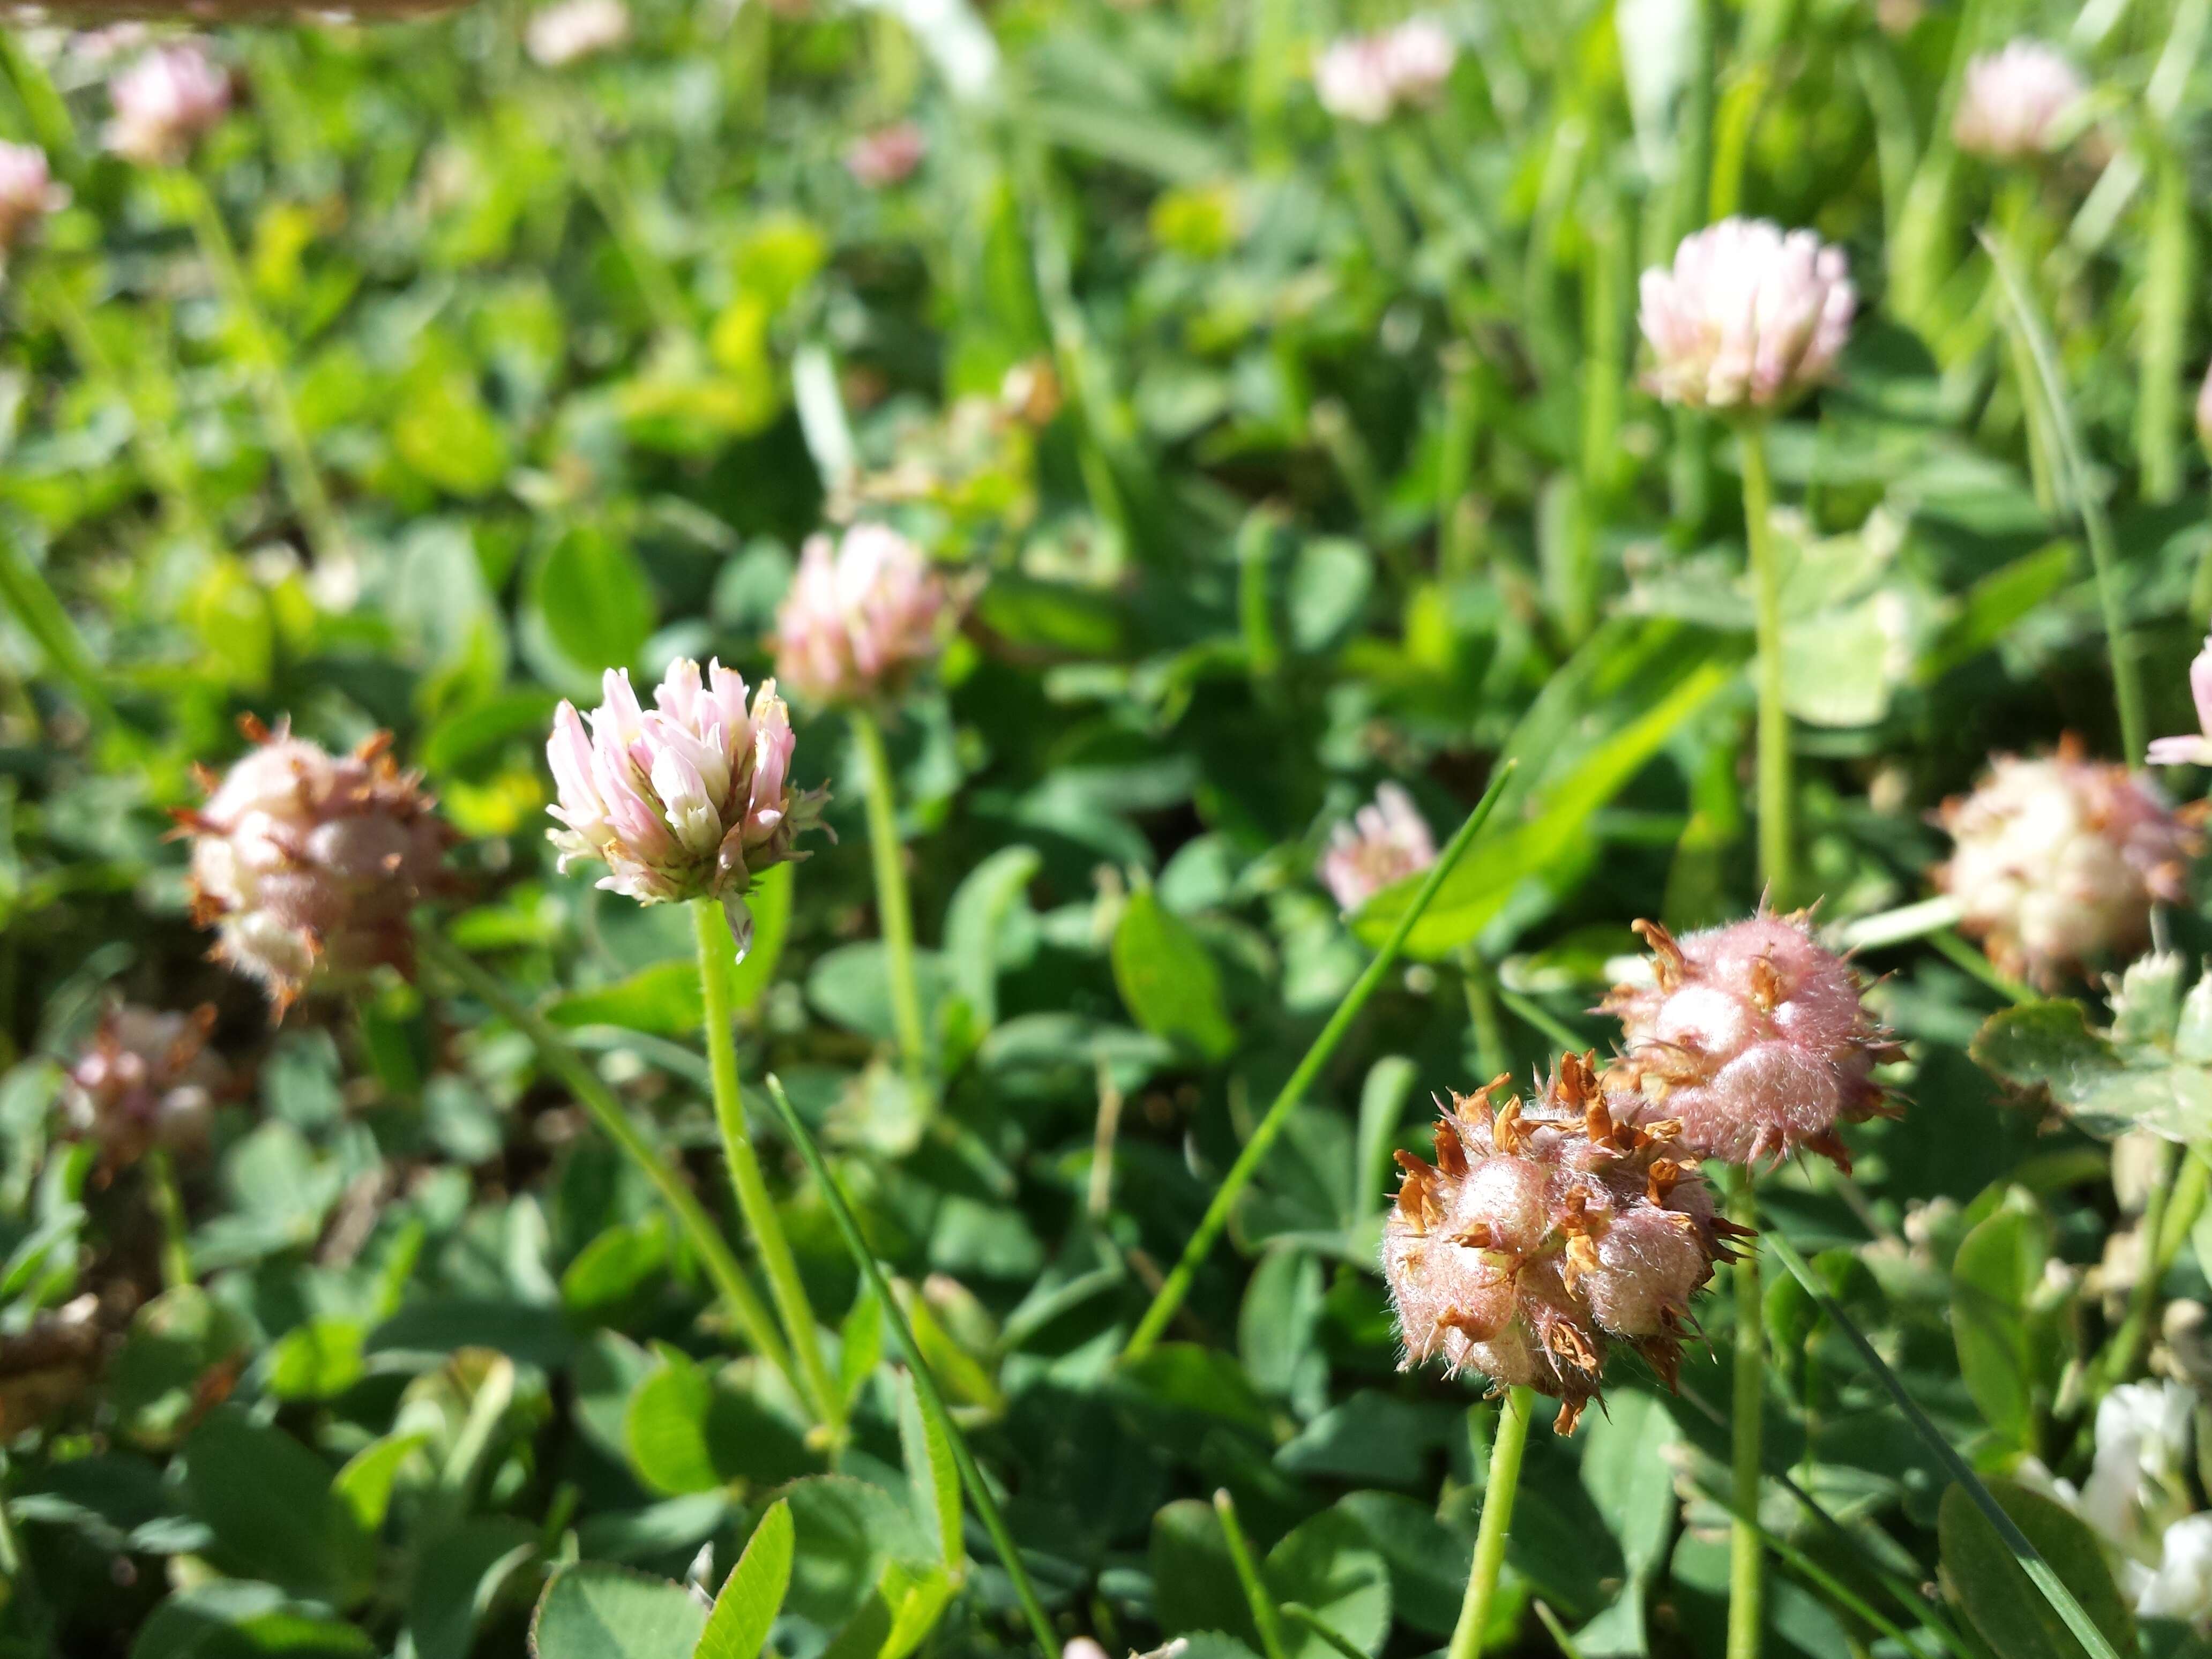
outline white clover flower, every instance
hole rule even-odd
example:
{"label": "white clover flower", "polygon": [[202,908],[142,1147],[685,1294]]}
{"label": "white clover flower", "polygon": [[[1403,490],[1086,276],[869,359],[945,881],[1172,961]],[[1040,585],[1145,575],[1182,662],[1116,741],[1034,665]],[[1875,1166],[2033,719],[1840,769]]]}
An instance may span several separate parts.
{"label": "white clover flower", "polygon": [[2197,1513],[2185,1517],[2166,1528],[2160,1540],[2159,1565],[2148,1572],[2139,1569],[2129,1574],[2136,1596],[2136,1611],[2142,1616],[2173,1619],[2201,1626],[2212,1620],[2212,1513]]}
{"label": "white clover flower", "polygon": [[564,872],[580,859],[604,861],[610,871],[597,884],[648,904],[711,897],[724,904],[741,957],[750,940],[750,915],[743,901],[754,879],[770,866],[805,856],[793,845],[799,833],[817,826],[828,791],[794,792],[787,781],[796,739],[773,680],[762,684],[748,713],[743,678],[713,661],[703,676],[696,660],[677,659],[655,690],[653,709],[641,708],[624,670],[605,671],[603,704],[585,720],[567,700],[559,706],[547,750],[559,798],[550,812],[563,827],[549,832]]}
{"label": "white clover flower", "polygon": [[52,179],[46,154],[39,147],[0,142],[0,259],[22,244],[45,216],[68,205],[70,191]]}
{"label": "white clover flower", "polygon": [[927,555],[905,537],[881,524],[860,524],[848,528],[834,547],[828,535],[816,535],[806,542],[793,585],[777,613],[776,664],[778,676],[808,702],[830,705],[868,705],[895,696],[941,651],[950,594]]}
{"label": "white clover flower", "polygon": [[533,14],[525,29],[525,46],[533,61],[545,69],[558,69],[619,46],[629,39],[631,17],[622,0],[562,0]]}
{"label": "white clover flower", "polygon": [[2155,738],[2148,746],[2147,761],[2150,765],[2212,765],[2212,635],[2209,635],[2204,645],[2190,666],[2190,684],[2201,728],[2197,733]]}
{"label": "white clover flower", "polygon": [[2087,91],[2080,75],[2062,54],[2038,40],[2016,40],[1997,52],[1976,57],[1968,65],[1954,122],[1954,139],[1963,151],[1995,161],[2014,161],[2045,153],[2063,118]]}
{"label": "white clover flower", "polygon": [[1807,230],[1786,232],[1770,222],[1730,218],[1684,239],[1671,265],[1646,270],[1641,278],[1639,325],[1654,357],[1646,384],[1666,402],[1718,411],[1783,408],[1828,375],[1848,337],[1857,300],[1844,253]]}
{"label": "white clover flower", "polygon": [[1449,33],[1433,20],[1416,18],[1388,30],[1365,35],[1342,37],[1328,46],[1315,62],[1313,76],[1317,99],[1331,114],[1364,125],[1380,125],[1401,106],[1428,100],[1443,87],[1456,61],[1457,47]]}
{"label": "white clover flower", "polygon": [[1356,910],[1377,891],[1434,865],[1438,854],[1431,829],[1407,793],[1395,783],[1386,782],[1378,788],[1374,802],[1359,808],[1349,823],[1337,823],[1319,863],[1318,875],[1343,910]]}

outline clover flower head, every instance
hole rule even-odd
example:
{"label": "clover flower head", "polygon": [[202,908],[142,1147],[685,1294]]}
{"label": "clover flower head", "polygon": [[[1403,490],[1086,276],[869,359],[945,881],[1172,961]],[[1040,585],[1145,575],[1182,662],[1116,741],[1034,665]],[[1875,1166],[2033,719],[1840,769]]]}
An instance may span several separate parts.
{"label": "clover flower head", "polygon": [[1741,921],[1675,938],[1656,921],[1633,924],[1652,951],[1649,981],[1616,986],[1601,1006],[1623,1023],[1624,1054],[1608,1076],[1630,1088],[1634,1110],[1678,1121],[1681,1145],[1697,1155],[1746,1166],[1803,1150],[1826,1156],[1848,1172],[1851,1161],[1837,1127],[1890,1113],[1885,1091],[1871,1076],[1876,1063],[1898,1057],[1900,1051],[1863,1006],[1857,975],[1845,960],[1817,943],[1803,918],[1762,913]]}
{"label": "clover flower head", "polygon": [[525,29],[525,46],[531,58],[542,68],[559,69],[620,46],[630,37],[631,16],[623,0],[559,0],[533,13]]}
{"label": "clover flower head", "polygon": [[753,883],[769,866],[805,857],[793,845],[799,833],[818,826],[828,790],[796,791],[788,781],[796,739],[774,681],[763,682],[748,710],[745,683],[733,671],[681,658],[669,665],[649,710],[641,706],[624,669],[605,671],[601,705],[586,720],[566,700],[559,707],[547,750],[559,798],[550,811],[562,827],[548,831],[564,872],[578,860],[604,861],[609,871],[597,884],[647,904],[711,898],[723,903],[741,956],[750,939],[750,915],[743,900]]}
{"label": "clover flower head", "polygon": [[1432,19],[1415,18],[1387,30],[1364,35],[1343,37],[1328,44],[1314,63],[1313,76],[1317,99],[1331,114],[1363,125],[1380,125],[1400,107],[1430,100],[1447,81],[1457,58],[1457,46],[1449,33]]}
{"label": "clover flower head", "polygon": [[1718,411],[1769,411],[1786,406],[1828,376],[1849,335],[1857,301],[1844,252],[1807,230],[1785,231],[1770,222],[1732,217],[1685,238],[1670,266],[1649,269],[1641,277],[1639,324],[1654,359],[1646,383],[1665,402]]}
{"label": "clover flower head", "polygon": [[2048,988],[2063,972],[2103,956],[2131,952],[2146,940],[2153,902],[2180,902],[2186,895],[2188,866],[2200,849],[2199,836],[2175,813],[2155,782],[2122,766],[2083,759],[2078,742],[2069,738],[2054,755],[2035,757],[1998,757],[1972,793],[1945,802],[1938,818],[1954,840],[1953,857],[1936,872],[1936,881],[1960,903],[1962,930],[1982,940],[1998,967]]}
{"label": "clover flower head", "polygon": [[927,141],[921,128],[911,121],[901,121],[873,130],[854,139],[846,151],[845,164],[848,172],[860,184],[878,191],[903,182],[915,172],[927,153]]}
{"label": "clover flower head", "polygon": [[1976,56],[1967,65],[1954,121],[1953,136],[1960,150],[1994,161],[2012,161],[2047,153],[2067,114],[2087,90],[2079,73],[2063,56],[2041,41],[2021,38],[1994,52]]}
{"label": "clover flower head", "polygon": [[1395,783],[1386,782],[1378,788],[1374,802],[1359,808],[1350,822],[1336,824],[1319,864],[1319,876],[1344,911],[1356,910],[1377,891],[1434,865],[1438,855],[1430,827],[1407,792]]}
{"label": "clover flower head", "polygon": [[2189,676],[2192,698],[2199,721],[2198,732],[2154,739],[2148,746],[2146,760],[2150,765],[2212,765],[2212,635],[2209,635],[2203,647],[2191,662]]}
{"label": "clover flower head", "polygon": [[848,528],[835,544],[823,533],[810,538],[776,620],[777,677],[808,701],[825,705],[871,706],[896,696],[942,649],[944,626],[951,609],[948,590],[927,555],[907,538],[885,526],[865,522]]}
{"label": "clover flower head", "polygon": [[206,1005],[191,1013],[160,1011],[130,1003],[117,1003],[106,1009],[90,1040],[64,1076],[59,1107],[69,1133],[100,1143],[105,1163],[112,1168],[135,1162],[152,1147],[188,1152],[205,1145],[216,1097],[227,1083],[227,1067],[205,1045],[215,1020],[215,1009]]}
{"label": "clover flower head", "polygon": [[114,113],[103,135],[107,149],[146,166],[170,166],[184,161],[194,142],[220,122],[230,106],[232,93],[230,76],[196,43],[185,40],[155,46],[110,80],[109,93]]}
{"label": "clover flower head", "polygon": [[387,753],[391,736],[380,732],[348,756],[333,756],[316,744],[250,720],[243,724],[256,745],[220,779],[202,774],[210,796],[204,806],[176,814],[191,842],[190,875],[195,921],[218,932],[215,957],[264,984],[278,1018],[311,983],[343,981],[380,963],[408,971],[413,964],[410,909],[443,884],[442,860],[451,836],[414,774],[401,774]]}
{"label": "clover flower head", "polygon": [[1600,1088],[1591,1057],[1567,1053],[1533,1101],[1493,1102],[1504,1077],[1470,1096],[1455,1095],[1434,1129],[1435,1164],[1401,1151],[1404,1176],[1383,1232],[1382,1262],[1409,1367],[1440,1357],[1451,1372],[1476,1370],[1501,1387],[1525,1385],[1562,1400],[1557,1431],[1569,1433],[1586,1403],[1598,1395],[1610,1345],[1619,1340],[1638,1350],[1670,1384],[1678,1369],[1690,1301],[1741,1231],[1716,1214],[1708,1188],[1674,1142],[1671,1122],[1630,1123],[1629,1103]]}
{"label": "clover flower head", "polygon": [[26,241],[44,217],[66,206],[70,199],[69,189],[53,179],[46,151],[35,146],[0,142],[0,259]]}

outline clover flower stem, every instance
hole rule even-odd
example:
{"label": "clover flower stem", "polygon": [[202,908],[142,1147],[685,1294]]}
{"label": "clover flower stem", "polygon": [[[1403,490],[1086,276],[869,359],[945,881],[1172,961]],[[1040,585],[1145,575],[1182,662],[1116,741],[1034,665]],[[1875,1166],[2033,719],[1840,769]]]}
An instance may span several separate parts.
{"label": "clover flower stem", "polygon": [[1999,969],[1983,951],[1958,934],[1952,927],[1945,927],[1926,935],[1930,945],[1948,960],[2019,1006],[2040,1000],[2039,994],[2032,987]]}
{"label": "clover flower stem", "polygon": [[1534,1390],[1518,1384],[1507,1390],[1492,1446],[1482,1507],[1467,1588],[1447,1652],[1447,1659],[1479,1659],[1508,1541],[1522,1459],[1533,1419]]}
{"label": "clover flower stem", "polygon": [[102,722],[112,720],[114,711],[101,679],[100,669],[71,618],[40,572],[25,555],[17,538],[6,526],[0,526],[0,601],[35,642],[55,673],[68,682],[90,715]]}
{"label": "clover flower stem", "polygon": [[768,1092],[793,1142],[816,1182],[866,1286],[875,1294],[908,1368],[921,1407],[942,1426],[961,1480],[1011,1580],[1016,1598],[1046,1659],[1060,1659],[1060,1645],[990,1487],[975,1461],[965,1435],[951,1413],[902,1305],[896,1298],[811,1132],[792,1105],[779,1079],[771,1073],[765,1079]]}
{"label": "clover flower stem", "polygon": [[[1727,1659],[1755,1659],[1761,1647],[1764,1595],[1762,1546],[1758,1522],[1764,1387],[1764,1325],[1755,1241],[1748,1241],[1731,1270],[1736,1318],[1732,1393],[1732,1510]],[[1753,1225],[1757,1212],[1748,1170],[1738,1172],[1731,1217],[1740,1224]]]}
{"label": "clover flower stem", "polygon": [[2140,1260],[2124,1317],[2108,1343],[2100,1370],[2107,1387],[2124,1380],[2136,1366],[2149,1332],[2158,1289],[2166,1262],[2162,1247],[2169,1192],[2174,1185],[2176,1145],[2160,1142],[2147,1191],[2145,1207],[2136,1231],[2140,1245]]}
{"label": "clover flower stem", "polygon": [[200,252],[244,330],[254,393],[286,490],[304,526],[313,552],[318,560],[340,558],[348,540],[314,460],[284,373],[283,362],[217,204],[204,181],[187,167],[174,167],[167,175],[178,200],[185,207]]}
{"label": "clover flower stem", "polygon": [[850,718],[855,740],[863,754],[867,818],[880,927],[886,955],[893,1016],[905,1073],[918,1088],[925,1083],[927,1059],[925,1029],[915,967],[912,912],[902,860],[894,781],[879,724],[871,712],[855,709]]}
{"label": "clover flower stem", "polygon": [[1784,910],[1791,904],[1795,884],[1791,772],[1788,717],[1784,700],[1781,582],[1771,526],[1771,486],[1763,423],[1753,419],[1739,427],[1741,477],[1750,567],[1755,591],[1757,652],[1757,796],[1760,872],[1770,906]]}
{"label": "clover flower stem", "polygon": [[674,1166],[636,1126],[613,1092],[557,1031],[507,988],[502,981],[432,928],[424,927],[416,933],[416,950],[425,961],[437,965],[530,1041],[543,1067],[568,1086],[599,1128],[647,1178],[672,1213],[745,1338],[757,1353],[785,1374],[804,1398],[805,1392],[775,1323],[714,1221]]}
{"label": "clover flower stem", "polygon": [[1196,1273],[1226,1225],[1235,1206],[1288,1121],[1355,1018],[1389,970],[1411,932],[1494,809],[1517,763],[1509,758],[1496,769],[1488,788],[1439,855],[1375,956],[1337,1007],[1266,1113],[1218,1186],[1192,1237],[1120,1356],[1124,1364],[1151,1352],[1182,1304]]}
{"label": "clover flower stem", "polygon": [[842,1432],[842,1397],[822,1353],[817,1322],[749,1136],[732,1033],[733,1006],[730,980],[733,946],[722,905],[713,898],[691,901],[715,1119],[738,1207],[767,1273],[770,1293],[818,1422],[836,1439]]}
{"label": "clover flower stem", "polygon": [[27,50],[17,29],[0,30],[0,65],[23,108],[38,146],[46,151],[58,174],[74,182],[83,171],[83,158],[76,140],[76,129],[66,105],[46,70]]}
{"label": "clover flower stem", "polygon": [[164,1285],[171,1290],[194,1283],[186,1237],[186,1221],[171,1157],[164,1147],[150,1147],[141,1162],[150,1205],[161,1228],[161,1261]]}
{"label": "clover flower stem", "polygon": [[1477,1075],[1488,1079],[1511,1069],[1512,1062],[1500,1013],[1494,971],[1472,944],[1461,951],[1463,988],[1476,1049]]}
{"label": "clover flower stem", "polygon": [[1212,1499],[1224,1534],[1234,1571],[1243,1591],[1257,1631],[1264,1659],[1287,1659],[1281,1617],[1261,1576],[1249,1540],[1240,1522],[1231,1495],[1225,1488],[1217,1490]]}
{"label": "clover flower stem", "polygon": [[2164,504],[2180,495],[2183,416],[2181,399],[2192,263],[2190,189],[2187,169],[2180,155],[2166,143],[2158,155],[2150,239],[2141,300],[2142,321],[2138,331],[2141,360],[2136,440],[2142,471],[2144,499]]}

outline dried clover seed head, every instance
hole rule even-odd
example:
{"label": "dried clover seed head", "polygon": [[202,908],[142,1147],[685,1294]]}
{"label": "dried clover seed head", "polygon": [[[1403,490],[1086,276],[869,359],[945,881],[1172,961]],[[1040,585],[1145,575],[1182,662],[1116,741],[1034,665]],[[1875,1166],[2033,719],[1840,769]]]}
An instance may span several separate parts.
{"label": "dried clover seed head", "polygon": [[1701,1176],[1680,1160],[1672,1123],[1628,1124],[1632,1103],[1601,1091],[1592,1056],[1565,1055],[1534,1100],[1492,1103],[1504,1077],[1469,1096],[1455,1096],[1435,1127],[1435,1165],[1401,1152],[1405,1175],[1384,1231],[1382,1259],[1410,1366],[1441,1357],[1450,1370],[1477,1370],[1500,1386],[1527,1385],[1563,1401],[1556,1428],[1569,1433],[1584,1405],[1597,1395],[1611,1341],[1635,1347],[1671,1385],[1678,1369],[1690,1301],[1738,1231],[1717,1216]]}
{"label": "dried clover seed head", "polygon": [[1676,939],[1656,922],[1633,924],[1653,950],[1650,983],[1616,986],[1601,1006],[1624,1024],[1626,1055],[1610,1069],[1607,1081],[1623,1085],[1638,1117],[1667,1117],[1680,1125],[1680,1146],[1692,1155],[1747,1165],[1802,1150],[1820,1153],[1848,1171],[1850,1157],[1836,1127],[1887,1113],[1887,1096],[1871,1075],[1875,1064],[1898,1057],[1896,1044],[1863,1007],[1858,978],[1846,960],[1816,943],[1802,917],[1764,915]]}
{"label": "dried clover seed head", "polygon": [[106,1009],[90,1041],[64,1075],[60,1098],[63,1120],[70,1133],[99,1141],[108,1165],[134,1163],[153,1146],[177,1152],[197,1149],[206,1140],[216,1096],[228,1080],[224,1063],[205,1046],[216,1014],[210,1005],[186,1014],[122,1002]]}

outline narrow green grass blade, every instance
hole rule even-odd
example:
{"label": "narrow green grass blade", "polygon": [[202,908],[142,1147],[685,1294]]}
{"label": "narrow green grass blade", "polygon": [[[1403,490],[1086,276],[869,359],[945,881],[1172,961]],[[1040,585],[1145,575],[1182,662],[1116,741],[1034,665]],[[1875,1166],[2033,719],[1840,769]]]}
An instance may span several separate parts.
{"label": "narrow green grass blade", "polygon": [[877,1295],[890,1322],[923,1407],[942,1425],[964,1486],[1012,1581],[1018,1599],[1046,1659],[1061,1659],[1060,1644],[996,1502],[963,1433],[953,1419],[903,1311],[896,1301],[812,1134],[789,1101],[779,1078],[771,1073],[765,1079],[767,1090],[796,1149],[819,1185],[835,1222],[867,1285]]}
{"label": "narrow green grass blade", "polygon": [[1947,1474],[1960,1485],[1995,1529],[2045,1599],[2092,1659],[2120,1659],[2110,1643],[2045,1559],[1919,1407],[1868,1339],[1834,1302],[1797,1252],[1778,1233],[1769,1231],[1761,1234],[1759,1243],[1773,1253],[1850,1342],[1912,1426],[1936,1455]]}
{"label": "narrow green grass blade", "polygon": [[1224,1229],[1234,1205],[1279,1135],[1290,1115],[1395,960],[1408,934],[1492,811],[1516,764],[1509,759],[1498,765],[1487,789],[1441,854],[1379,951],[1341,1002],[1273,1103],[1224,1177],[1173,1271],[1169,1274],[1122,1353],[1123,1361],[1137,1359],[1151,1350],[1182,1302],[1198,1269]]}

